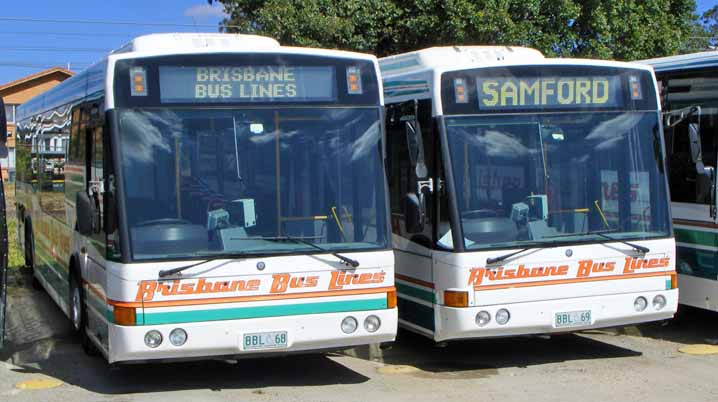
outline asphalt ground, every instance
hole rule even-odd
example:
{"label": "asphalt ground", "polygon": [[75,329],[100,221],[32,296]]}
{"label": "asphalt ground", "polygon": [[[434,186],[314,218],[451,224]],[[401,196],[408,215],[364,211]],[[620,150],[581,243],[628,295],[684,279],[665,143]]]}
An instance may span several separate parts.
{"label": "asphalt ground", "polygon": [[396,341],[369,352],[369,348],[360,348],[340,353],[300,355],[232,361],[211,361],[110,367],[103,359],[85,355],[66,318],[45,292],[31,289],[28,275],[16,273],[10,277],[8,343],[0,353],[0,401],[60,401],[64,402],[99,401],[338,401],[578,401],[718,401],[718,313],[682,307],[674,320],[637,326],[548,337],[519,337],[451,342],[445,345],[438,345],[420,336],[401,331]]}

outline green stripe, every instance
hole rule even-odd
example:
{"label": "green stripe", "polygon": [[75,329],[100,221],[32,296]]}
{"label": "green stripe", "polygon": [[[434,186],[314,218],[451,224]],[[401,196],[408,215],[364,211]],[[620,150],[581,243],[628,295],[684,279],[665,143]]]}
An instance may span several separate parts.
{"label": "green stripe", "polygon": [[400,319],[429,330],[433,332],[435,327],[434,320],[434,312],[433,308],[405,299],[398,298],[397,300],[398,314]]}
{"label": "green stripe", "polygon": [[396,282],[395,284],[398,294],[401,294],[419,299],[426,301],[430,303],[435,303],[435,296],[433,292],[411,286],[411,285]]}
{"label": "green stripe", "polygon": [[418,94],[425,93],[429,92],[428,88],[426,89],[416,90],[394,91],[384,91],[384,95],[388,97],[396,96],[400,96],[414,94]]}
{"label": "green stripe", "polygon": [[386,297],[378,299],[347,301],[339,301],[315,303],[246,307],[210,310],[179,311],[138,314],[137,321],[141,322],[140,315],[145,325],[152,325],[193,322],[273,317],[312,314],[358,311],[384,309],[388,308]]}
{"label": "green stripe", "polygon": [[385,81],[384,83],[384,87],[386,88],[390,88],[400,86],[415,85],[419,85],[428,88],[428,82],[424,80],[402,80],[398,81]]}
{"label": "green stripe", "polygon": [[686,229],[678,228],[674,228],[674,232],[676,241],[678,242],[701,245],[707,246],[714,247],[718,245],[717,232],[708,232]]}

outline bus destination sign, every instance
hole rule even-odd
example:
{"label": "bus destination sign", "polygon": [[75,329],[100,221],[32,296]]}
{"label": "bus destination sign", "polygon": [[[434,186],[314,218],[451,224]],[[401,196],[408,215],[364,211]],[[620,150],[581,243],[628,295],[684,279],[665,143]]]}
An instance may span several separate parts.
{"label": "bus destination sign", "polygon": [[330,102],[336,100],[336,83],[334,67],[326,66],[253,65],[249,66],[159,66],[160,90],[161,103],[202,103],[267,102]]}
{"label": "bus destination sign", "polygon": [[620,106],[623,102],[623,96],[620,76],[590,76],[574,77],[562,76],[560,77],[501,77],[477,79],[477,89],[479,109],[485,111],[499,109],[530,109],[587,107],[592,108],[611,108]]}

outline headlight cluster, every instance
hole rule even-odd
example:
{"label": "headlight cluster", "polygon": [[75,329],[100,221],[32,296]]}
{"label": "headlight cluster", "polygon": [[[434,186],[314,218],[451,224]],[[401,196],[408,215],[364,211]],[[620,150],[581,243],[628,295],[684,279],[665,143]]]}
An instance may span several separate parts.
{"label": "headlight cluster", "polygon": [[[164,338],[161,332],[157,330],[150,330],[145,334],[144,339],[145,345],[150,348],[156,348],[160,346],[163,342]],[[177,347],[183,346],[186,342],[188,338],[187,332],[181,328],[176,328],[171,331],[169,335],[169,340],[171,344]]]}
{"label": "headlight cluster", "polygon": [[[484,327],[491,322],[492,316],[490,312],[483,310],[476,313],[475,319],[476,325],[480,327]],[[508,323],[511,316],[510,312],[507,309],[504,308],[497,310],[494,317],[495,321],[498,325],[504,325]]]}
{"label": "headlight cluster", "polygon": [[[659,311],[666,307],[667,303],[665,296],[659,294],[653,297],[651,304],[654,310]],[[644,297],[639,295],[634,301],[634,309],[638,312],[645,311],[648,306],[648,300]]]}
{"label": "headlight cluster", "polygon": [[[364,320],[363,324],[364,328],[367,332],[372,333],[376,332],[381,326],[381,321],[379,317],[374,315],[368,315]],[[357,319],[351,316],[347,316],[342,320],[341,325],[341,330],[346,334],[351,334],[355,332],[358,327],[358,323]]]}

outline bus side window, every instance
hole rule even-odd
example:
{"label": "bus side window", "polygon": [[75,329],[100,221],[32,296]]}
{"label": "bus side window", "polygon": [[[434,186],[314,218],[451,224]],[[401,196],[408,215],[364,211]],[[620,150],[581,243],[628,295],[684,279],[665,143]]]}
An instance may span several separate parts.
{"label": "bus side window", "polygon": [[[81,106],[78,106],[72,110],[67,167],[68,174],[66,180],[65,198],[72,206],[75,202],[77,191],[82,191],[85,187],[85,123],[86,117],[82,110]],[[76,219],[74,211],[68,215],[71,225],[74,225]]]}
{"label": "bus side window", "polygon": [[39,179],[40,203],[42,209],[48,214],[62,223],[66,223],[66,213],[64,200],[65,182],[66,147],[69,134],[69,125],[53,121],[55,114],[63,115],[62,111],[54,110],[41,118],[48,120],[41,123],[61,128],[36,133],[36,154],[40,163],[37,167]]}

